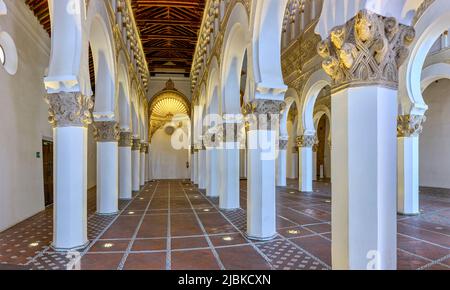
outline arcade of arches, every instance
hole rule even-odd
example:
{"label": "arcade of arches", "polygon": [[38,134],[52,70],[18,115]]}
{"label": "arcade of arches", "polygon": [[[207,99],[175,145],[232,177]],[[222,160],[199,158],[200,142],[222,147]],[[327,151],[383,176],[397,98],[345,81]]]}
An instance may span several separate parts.
{"label": "arcade of arches", "polygon": [[199,0],[195,1],[111,0],[0,0],[0,133],[0,244],[0,269],[263,269],[286,270],[353,269],[415,269],[448,270],[450,266],[450,46],[448,32],[450,25],[450,0]]}

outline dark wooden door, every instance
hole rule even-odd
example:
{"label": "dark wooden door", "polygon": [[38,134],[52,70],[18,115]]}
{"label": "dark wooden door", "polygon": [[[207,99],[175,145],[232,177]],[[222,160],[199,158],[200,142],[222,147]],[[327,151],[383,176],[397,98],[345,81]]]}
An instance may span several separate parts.
{"label": "dark wooden door", "polygon": [[43,140],[43,165],[44,183],[45,205],[46,206],[53,204],[53,142]]}

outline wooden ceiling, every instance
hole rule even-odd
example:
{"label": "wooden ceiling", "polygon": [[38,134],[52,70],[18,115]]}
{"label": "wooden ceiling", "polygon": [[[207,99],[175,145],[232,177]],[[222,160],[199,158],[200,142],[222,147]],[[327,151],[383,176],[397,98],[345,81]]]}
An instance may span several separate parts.
{"label": "wooden ceiling", "polygon": [[[181,73],[189,77],[190,70],[205,6],[205,0],[131,0],[132,5],[140,32],[142,41],[149,66],[150,73],[153,75],[157,73]],[[51,30],[50,19],[48,5],[48,0],[25,0],[25,3],[29,6],[50,36]]]}
{"label": "wooden ceiling", "polygon": [[188,76],[190,72],[192,62],[205,5],[205,0],[132,0],[132,4],[138,26],[140,30],[142,41],[149,66],[150,73],[154,75],[156,73],[169,73],[173,72],[182,73]]}

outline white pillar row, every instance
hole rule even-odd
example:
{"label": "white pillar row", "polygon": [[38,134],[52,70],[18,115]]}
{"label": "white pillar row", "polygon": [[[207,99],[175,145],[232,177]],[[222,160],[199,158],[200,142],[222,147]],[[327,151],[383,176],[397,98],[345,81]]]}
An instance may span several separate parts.
{"label": "white pillar row", "polygon": [[299,170],[298,161],[299,161],[298,154],[298,148],[299,147],[296,146],[292,147],[292,155],[291,170],[291,174],[290,178],[293,179],[297,179],[298,177],[298,168]]}
{"label": "white pillar row", "polygon": [[426,120],[425,116],[411,115],[398,116],[398,125],[397,130],[398,134],[397,145],[398,158],[397,165],[398,178],[397,187],[397,210],[399,214],[408,215],[416,215],[420,214],[419,203],[419,136],[422,130],[422,123]]}
{"label": "white pillar row", "polygon": [[315,135],[303,135],[298,137],[297,138],[297,145],[299,149],[298,157],[299,159],[299,191],[304,192],[313,192],[313,146],[317,143],[317,139]]}
{"label": "white pillar row", "polygon": [[[397,268],[397,195],[397,153],[398,73],[394,70],[401,66],[408,51],[406,47],[413,41],[414,32],[412,28],[397,24],[394,19],[381,16],[365,10],[342,26],[333,29],[329,38],[321,42],[318,48],[319,53],[324,59],[323,68],[333,80],[331,101],[332,105],[332,201],[332,269],[379,269],[392,270]],[[383,50],[378,50],[373,54],[373,40],[375,36],[384,43]]]}
{"label": "white pillar row", "polygon": [[252,108],[251,120],[247,138],[248,142],[248,164],[249,168],[248,172],[247,191],[247,234],[250,239],[261,240],[270,240],[276,236],[276,187],[275,174],[276,142],[278,133],[270,122],[275,116],[279,116],[280,112],[283,108],[284,102],[271,100],[255,100],[248,107]]}
{"label": "white pillar row", "polygon": [[287,155],[287,150],[288,140],[284,139],[285,140],[281,139],[279,141],[279,151],[277,161],[277,177],[276,182],[277,180],[277,186],[282,187],[288,186],[287,185],[287,179],[286,175],[287,167],[286,161]]}
{"label": "white pillar row", "polygon": [[132,139],[131,132],[124,132],[124,131],[120,133],[119,150],[119,199],[128,200],[132,199],[132,152],[131,154]]}
{"label": "white pillar row", "polygon": [[57,251],[82,249],[88,244],[87,231],[87,153],[88,131],[87,126],[92,122],[90,110],[94,107],[90,97],[84,96],[79,93],[62,93],[47,94],[46,100],[49,105],[50,122],[53,126],[54,150],[54,218],[52,247]]}
{"label": "white pillar row", "polygon": [[220,189],[220,167],[219,160],[220,158],[219,153],[220,153],[216,139],[217,135],[213,133],[206,133],[204,137],[205,148],[206,154],[205,152],[206,160],[206,170],[208,173],[207,177],[208,181],[206,183],[206,195],[209,197],[219,197]]}
{"label": "white pillar row", "polygon": [[241,131],[238,123],[235,122],[223,123],[223,147],[221,159],[222,163],[221,168],[222,166],[223,171],[221,176],[222,180],[222,188],[220,196],[219,206],[221,209],[230,210],[240,208],[240,157],[239,152],[241,147],[239,134]]}
{"label": "white pillar row", "polygon": [[141,145],[140,140],[139,138],[135,138],[133,139],[132,150],[132,187],[133,193],[136,193],[140,191],[140,162],[141,158],[140,149]]}
{"label": "white pillar row", "polygon": [[94,123],[95,132],[95,136],[97,143],[97,213],[103,215],[109,215],[118,213],[119,183],[119,161],[118,142],[120,138],[120,131],[119,124],[114,121],[99,121]]}
{"label": "white pillar row", "polygon": [[140,154],[140,185],[141,187],[145,185],[146,179],[146,149],[147,143],[141,143]]}

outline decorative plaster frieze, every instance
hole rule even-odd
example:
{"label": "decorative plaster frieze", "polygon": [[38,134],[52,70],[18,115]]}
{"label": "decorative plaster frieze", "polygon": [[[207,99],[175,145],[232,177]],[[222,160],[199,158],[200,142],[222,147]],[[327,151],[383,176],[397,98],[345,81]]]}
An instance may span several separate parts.
{"label": "decorative plaster frieze", "polygon": [[286,140],[280,139],[279,142],[279,150],[287,150],[288,144],[288,140]]}

